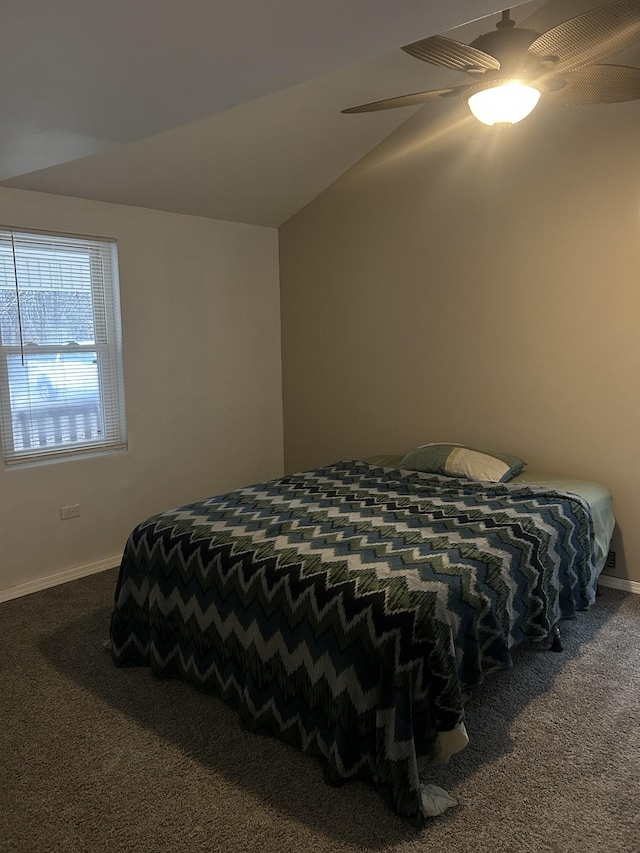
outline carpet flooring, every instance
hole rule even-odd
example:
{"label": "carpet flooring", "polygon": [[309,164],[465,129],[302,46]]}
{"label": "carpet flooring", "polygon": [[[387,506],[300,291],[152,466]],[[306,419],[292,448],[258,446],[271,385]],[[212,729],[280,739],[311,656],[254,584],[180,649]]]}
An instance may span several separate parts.
{"label": "carpet flooring", "polygon": [[558,655],[532,646],[517,650],[515,669],[492,676],[467,705],[470,745],[447,765],[435,768],[430,779],[453,793],[460,803],[419,833],[388,811],[374,791],[360,782],[335,789],[325,785],[319,763],[274,740],[245,732],[229,708],[179,682],[157,680],[145,669],[117,670],[104,648],[117,573],[109,571],[0,605],[0,850],[4,853],[151,852],[213,851],[421,853],[640,853],[640,597],[604,588],[594,609],[563,625],[564,652]]}

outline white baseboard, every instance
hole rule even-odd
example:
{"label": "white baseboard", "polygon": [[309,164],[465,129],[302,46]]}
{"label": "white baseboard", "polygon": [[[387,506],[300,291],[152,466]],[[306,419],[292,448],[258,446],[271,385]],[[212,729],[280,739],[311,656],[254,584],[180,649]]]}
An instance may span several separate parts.
{"label": "white baseboard", "polygon": [[4,589],[0,589],[0,603],[36,592],[96,573],[115,568],[120,565],[121,555],[117,555],[40,578]]}
{"label": "white baseboard", "polygon": [[601,574],[598,580],[599,584],[603,586],[637,594],[640,594],[640,582],[633,581],[626,579],[617,578],[609,575]]}

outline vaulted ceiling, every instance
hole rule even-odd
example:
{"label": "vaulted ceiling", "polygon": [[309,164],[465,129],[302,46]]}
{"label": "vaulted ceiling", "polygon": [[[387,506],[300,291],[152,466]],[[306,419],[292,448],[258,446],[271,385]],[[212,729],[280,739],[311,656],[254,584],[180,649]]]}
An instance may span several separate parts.
{"label": "vaulted ceiling", "polygon": [[[477,19],[452,35],[466,42],[493,27],[494,19],[476,20],[500,9],[496,0],[459,0],[453,4],[430,0],[186,0],[56,0],[17,0],[4,6],[0,20],[0,69],[5,85],[0,107],[0,176],[2,185],[270,226],[283,223],[409,117],[416,108],[345,117],[339,110],[357,103],[451,84],[452,73],[413,59],[398,48],[405,44]],[[536,0],[513,13],[544,29],[598,3],[586,0]]]}

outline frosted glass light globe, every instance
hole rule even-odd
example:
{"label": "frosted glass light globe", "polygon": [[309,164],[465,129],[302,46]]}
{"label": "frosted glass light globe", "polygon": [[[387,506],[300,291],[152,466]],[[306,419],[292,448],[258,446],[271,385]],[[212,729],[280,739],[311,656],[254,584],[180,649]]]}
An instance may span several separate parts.
{"label": "frosted glass light globe", "polygon": [[541,93],[537,88],[520,82],[513,81],[498,85],[494,87],[480,90],[469,97],[468,106],[475,117],[484,124],[491,125],[498,123],[514,124],[520,121],[530,114],[537,104]]}

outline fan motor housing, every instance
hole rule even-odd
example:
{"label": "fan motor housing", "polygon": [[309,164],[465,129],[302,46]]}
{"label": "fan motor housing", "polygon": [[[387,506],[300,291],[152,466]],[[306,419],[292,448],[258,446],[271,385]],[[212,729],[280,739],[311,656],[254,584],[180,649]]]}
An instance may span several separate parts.
{"label": "fan motor housing", "polygon": [[501,72],[508,73],[530,72],[539,70],[539,59],[528,52],[528,48],[541,35],[536,30],[515,27],[510,29],[504,28],[495,30],[481,35],[472,42],[471,46],[497,58],[501,66]]}

